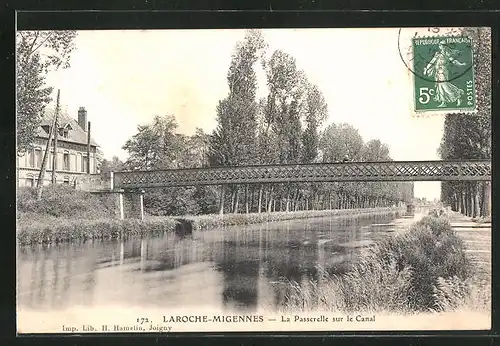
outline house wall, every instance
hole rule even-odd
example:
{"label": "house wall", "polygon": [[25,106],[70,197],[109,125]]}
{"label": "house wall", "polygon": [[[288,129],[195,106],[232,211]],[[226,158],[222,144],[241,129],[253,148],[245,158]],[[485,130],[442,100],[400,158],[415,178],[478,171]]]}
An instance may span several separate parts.
{"label": "house wall", "polygon": [[[86,174],[86,166],[82,163],[87,156],[87,149],[86,145],[78,144],[69,142],[59,139],[56,157],[56,182],[59,183],[75,184],[78,177]],[[42,161],[46,146],[47,140],[39,137],[34,144],[34,148],[18,158],[18,182],[19,186],[33,186],[37,183]],[[51,148],[46,167],[46,171],[44,179],[44,185],[50,184],[52,175],[52,171],[53,149]],[[90,174],[97,174],[96,159],[96,147],[92,146],[90,154]],[[65,153],[67,156],[68,162],[65,166]]]}

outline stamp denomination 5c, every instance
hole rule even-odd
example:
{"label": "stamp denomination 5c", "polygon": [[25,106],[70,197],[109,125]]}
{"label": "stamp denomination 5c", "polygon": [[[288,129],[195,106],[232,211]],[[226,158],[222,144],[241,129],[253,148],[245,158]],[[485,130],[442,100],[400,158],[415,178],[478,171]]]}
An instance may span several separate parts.
{"label": "stamp denomination 5c", "polygon": [[437,111],[474,111],[476,107],[476,94],[474,78],[474,66],[472,44],[471,38],[462,36],[436,36],[438,37],[413,38],[414,102],[416,112]]}

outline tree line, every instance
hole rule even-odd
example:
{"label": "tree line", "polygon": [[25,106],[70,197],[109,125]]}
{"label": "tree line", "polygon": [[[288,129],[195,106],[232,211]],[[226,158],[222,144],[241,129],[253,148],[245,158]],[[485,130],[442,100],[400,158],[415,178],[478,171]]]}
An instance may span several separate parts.
{"label": "tree line", "polygon": [[[391,161],[388,146],[376,139],[365,143],[358,130],[346,123],[324,124],[328,115],[328,107],[320,88],[308,80],[306,73],[297,66],[294,57],[279,49],[267,54],[268,47],[261,32],[257,30],[247,30],[244,40],[236,44],[227,75],[229,93],[216,107],[217,127],[209,135],[199,128],[193,136],[178,134],[175,115],[158,116],[149,124],[138,125],[136,134],[129,139],[122,148],[128,153],[128,159],[123,164],[116,158],[103,162],[102,173],[118,169],[137,170],[270,164],[291,164],[348,161]],[[286,211],[387,206],[403,201],[409,202],[413,197],[413,183],[380,182],[360,183],[298,183],[238,184],[219,186],[198,186],[190,188],[149,189],[144,197],[145,208],[152,214],[240,213]],[[257,81],[256,68],[259,63],[265,73],[268,93],[266,97],[257,99]]]}
{"label": "tree line", "polygon": [[[468,28],[460,31],[472,38],[474,59],[476,93],[477,99],[477,114],[448,114],[445,119],[443,136],[439,150],[440,157],[445,160],[476,159],[486,159],[491,160],[491,38],[491,32],[489,28]],[[442,182],[441,195],[441,200],[454,210],[473,217],[489,216],[491,211],[489,200],[491,195],[490,188],[490,182],[453,182]]]}

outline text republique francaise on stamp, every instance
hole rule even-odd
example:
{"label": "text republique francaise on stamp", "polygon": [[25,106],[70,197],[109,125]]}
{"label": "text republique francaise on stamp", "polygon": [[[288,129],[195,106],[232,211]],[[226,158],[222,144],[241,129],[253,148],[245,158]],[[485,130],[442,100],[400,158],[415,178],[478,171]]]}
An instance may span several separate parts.
{"label": "text republique francaise on stamp", "polygon": [[438,111],[474,111],[476,106],[476,91],[474,79],[474,66],[472,44],[472,39],[468,37],[445,36],[437,37],[412,38],[413,52],[414,98],[415,112]]}

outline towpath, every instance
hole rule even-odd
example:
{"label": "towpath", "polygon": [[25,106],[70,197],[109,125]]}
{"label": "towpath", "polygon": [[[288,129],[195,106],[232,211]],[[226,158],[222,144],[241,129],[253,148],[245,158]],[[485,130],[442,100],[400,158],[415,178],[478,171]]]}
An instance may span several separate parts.
{"label": "towpath", "polygon": [[477,274],[484,275],[491,278],[491,223],[479,223],[473,222],[471,218],[458,213],[451,212],[449,215],[450,222],[452,227],[460,238],[462,238],[466,246],[468,253],[473,264],[477,271]]}

